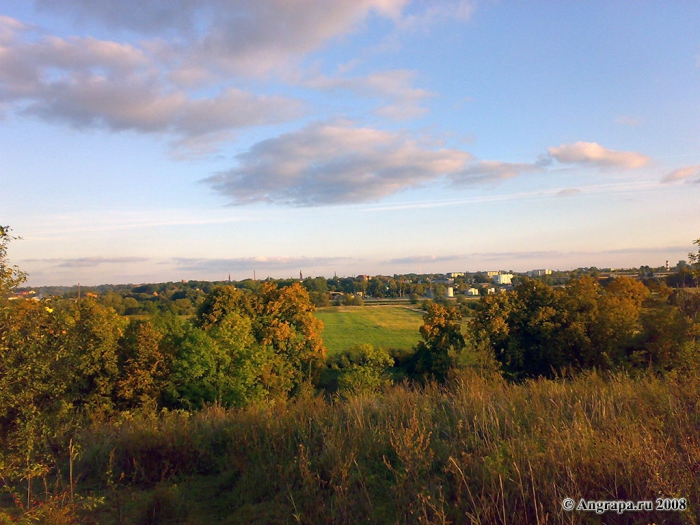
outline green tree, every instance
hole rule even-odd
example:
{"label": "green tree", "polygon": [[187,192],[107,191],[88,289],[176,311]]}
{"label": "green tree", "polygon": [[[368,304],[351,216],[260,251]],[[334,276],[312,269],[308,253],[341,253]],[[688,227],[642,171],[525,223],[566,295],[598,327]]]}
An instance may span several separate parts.
{"label": "green tree", "polygon": [[342,301],[343,306],[363,306],[364,302],[361,297],[351,294],[344,294]]}
{"label": "green tree", "polygon": [[563,353],[557,338],[564,319],[562,306],[557,293],[550,287],[538,280],[529,280],[515,287],[513,292],[483,297],[479,309],[470,324],[470,329],[477,345],[492,346],[496,358],[501,364],[504,374],[511,379],[520,379],[526,377],[551,376],[555,370],[567,364],[569,360]]}
{"label": "green tree", "polygon": [[120,372],[117,384],[117,396],[120,406],[126,408],[132,408],[141,407],[155,409],[158,405],[169,376],[172,357],[163,349],[168,347],[161,344],[163,337],[156,329],[150,320],[132,320],[127,327],[119,343],[119,366]]}
{"label": "green tree", "polygon": [[698,344],[700,337],[700,294],[686,288],[672,289],[663,284],[654,288],[653,293],[645,302],[640,318],[642,327],[641,333],[636,336],[637,344],[631,355],[632,364],[643,369],[664,373],[674,370],[681,372],[696,373],[700,368],[700,348]]}
{"label": "green tree", "polygon": [[419,379],[434,379],[443,383],[447,378],[450,369],[454,366],[459,355],[465,347],[465,341],[461,331],[461,314],[457,308],[445,307],[433,302],[428,302],[423,319],[424,323],[420,328],[420,333],[423,340],[418,343],[409,366],[412,375]]}
{"label": "green tree", "polygon": [[539,280],[530,280],[516,286],[512,292],[482,298],[478,309],[470,324],[470,329],[477,345],[486,345],[491,347],[506,376],[512,379],[542,376],[551,377],[568,366],[575,369],[596,368],[607,369],[625,366],[641,329],[642,306],[649,293],[647,288],[641,283],[625,277],[615,279],[605,287],[600,286],[597,279],[585,275],[571,281],[563,291],[553,289]]}
{"label": "green tree", "polygon": [[220,372],[227,367],[227,360],[212,337],[205,331],[188,323],[183,328],[176,340],[177,353],[173,362],[169,381],[166,390],[166,405],[174,407],[199,408],[205,404],[220,401],[224,389]]}
{"label": "green tree", "polygon": [[195,325],[202,329],[207,330],[219,324],[228,315],[232,313],[242,313],[249,316],[253,314],[248,299],[248,295],[233,286],[217,286],[211,292],[207,294],[204,300],[197,310],[194,321]]}
{"label": "green tree", "polygon": [[303,284],[304,288],[309,292],[316,292],[324,294],[328,292],[328,281],[324,277],[320,276],[315,278],[308,278],[304,279]]}
{"label": "green tree", "polygon": [[121,294],[113,291],[109,291],[99,297],[99,302],[104,305],[112,308],[119,314],[124,316],[126,309],[124,304],[124,300]]}
{"label": "green tree", "polygon": [[107,414],[112,411],[116,385],[119,377],[118,354],[118,345],[123,333],[125,321],[112,309],[101,305],[91,298],[86,298],[73,304],[67,313],[67,321],[65,343],[69,348],[68,359],[74,375],[70,383],[71,398],[74,404],[92,415]]}
{"label": "green tree", "polygon": [[47,473],[53,462],[49,444],[60,431],[65,421],[70,418],[71,407],[68,391],[72,376],[67,360],[69,348],[64,341],[65,326],[56,311],[48,303],[30,300],[17,300],[0,308],[0,475],[9,478],[22,478],[28,480],[42,473]]}
{"label": "green tree", "polygon": [[127,297],[123,299],[124,315],[137,315],[139,312],[139,304],[138,300],[132,297]]}
{"label": "green tree", "polygon": [[335,358],[331,367],[339,371],[338,384],[340,391],[354,394],[378,391],[383,386],[391,384],[391,380],[388,375],[388,369],[393,366],[394,362],[387,351],[382,348],[375,348],[369,344],[362,344],[346,351]]}
{"label": "green tree", "polygon": [[643,304],[649,293],[648,289],[640,282],[627,277],[620,277],[615,279],[604,288],[599,299],[599,314],[595,323],[591,326],[592,341],[602,356],[609,360],[609,367],[623,366],[627,359],[630,348],[634,346],[636,336],[642,329],[640,317],[643,309]]}
{"label": "green tree", "polygon": [[178,349],[174,363],[169,399],[177,403],[179,399],[195,405],[217,401],[229,406],[240,406],[266,398],[283,398],[304,381],[316,379],[325,358],[325,350],[320,335],[323,324],[311,314],[314,308],[307,291],[297,282],[279,289],[274,282],[263,282],[258,292],[246,293],[231,286],[216,287],[207,296],[198,309],[192,326],[187,328],[177,345]]}

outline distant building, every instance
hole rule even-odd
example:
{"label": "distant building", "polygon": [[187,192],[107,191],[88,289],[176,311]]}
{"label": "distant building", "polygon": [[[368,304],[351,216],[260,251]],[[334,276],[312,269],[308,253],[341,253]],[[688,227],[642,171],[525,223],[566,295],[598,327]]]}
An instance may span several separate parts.
{"label": "distant building", "polygon": [[549,275],[553,272],[549,269],[535,269],[537,270],[532,270],[527,272],[528,276],[533,277],[539,277]]}
{"label": "distant building", "polygon": [[474,287],[467,289],[466,294],[468,296],[479,296],[480,294],[480,292],[478,288],[472,288]]}
{"label": "distant building", "polygon": [[513,274],[498,274],[493,276],[493,279],[494,283],[501,285],[510,285],[513,277]]}
{"label": "distant building", "polygon": [[449,278],[451,278],[453,279],[457,277],[461,277],[465,276],[465,272],[450,272],[445,275]]}
{"label": "distant building", "polygon": [[448,286],[446,290],[446,292],[445,296],[448,298],[453,298],[454,296],[454,289],[452,286]]}

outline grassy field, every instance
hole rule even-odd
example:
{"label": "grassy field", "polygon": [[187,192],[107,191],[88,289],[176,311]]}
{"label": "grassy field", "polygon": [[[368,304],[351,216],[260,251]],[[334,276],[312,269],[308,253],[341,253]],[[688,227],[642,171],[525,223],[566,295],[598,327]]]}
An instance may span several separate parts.
{"label": "grassy field", "polygon": [[[700,524],[700,433],[700,380],[694,376],[668,380],[590,374],[570,380],[552,381],[542,379],[516,385],[466,372],[446,387],[431,385],[417,389],[401,384],[376,395],[327,400],[322,397],[303,397],[291,403],[227,410],[215,405],[192,415],[178,411],[132,416],[119,422],[95,422],[72,436],[83,447],[75,466],[76,493],[103,497],[102,504],[85,509],[76,519],[43,519],[53,507],[53,516],[70,507],[59,496],[31,513],[0,497],[0,523],[42,523],[58,525],[81,523],[152,525],[169,523],[186,525],[223,524],[339,524],[370,523],[443,525],[448,523],[478,525],[517,523],[532,525],[654,524]],[[562,501],[568,497],[593,501],[684,498],[686,511],[605,512],[562,511]]]}
{"label": "grassy field", "polygon": [[315,315],[324,322],[323,339],[329,355],[340,352],[359,344],[368,343],[376,347],[382,347],[386,349],[411,349],[420,339],[419,328],[422,323],[422,312],[402,306],[378,306],[374,307],[337,307],[323,308],[316,311]]}

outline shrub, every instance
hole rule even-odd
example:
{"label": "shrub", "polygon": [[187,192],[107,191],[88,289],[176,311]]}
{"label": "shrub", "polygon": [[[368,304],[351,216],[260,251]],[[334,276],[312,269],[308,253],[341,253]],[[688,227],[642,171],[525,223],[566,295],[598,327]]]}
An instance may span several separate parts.
{"label": "shrub", "polygon": [[371,392],[376,391],[382,387],[392,383],[387,373],[388,369],[393,366],[394,362],[387,351],[382,348],[375,349],[371,344],[363,344],[346,351],[337,356],[332,367],[340,371],[338,379],[338,385],[341,392],[350,393]]}

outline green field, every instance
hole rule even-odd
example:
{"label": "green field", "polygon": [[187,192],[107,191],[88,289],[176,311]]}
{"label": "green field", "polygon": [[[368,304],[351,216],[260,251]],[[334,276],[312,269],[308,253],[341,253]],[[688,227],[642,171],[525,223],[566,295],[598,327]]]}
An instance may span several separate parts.
{"label": "green field", "polygon": [[334,307],[318,309],[315,313],[316,317],[323,321],[325,327],[322,335],[329,355],[331,355],[360,344],[367,343],[387,349],[411,349],[420,339],[419,328],[423,322],[421,312],[401,306],[384,306],[368,307]]}

